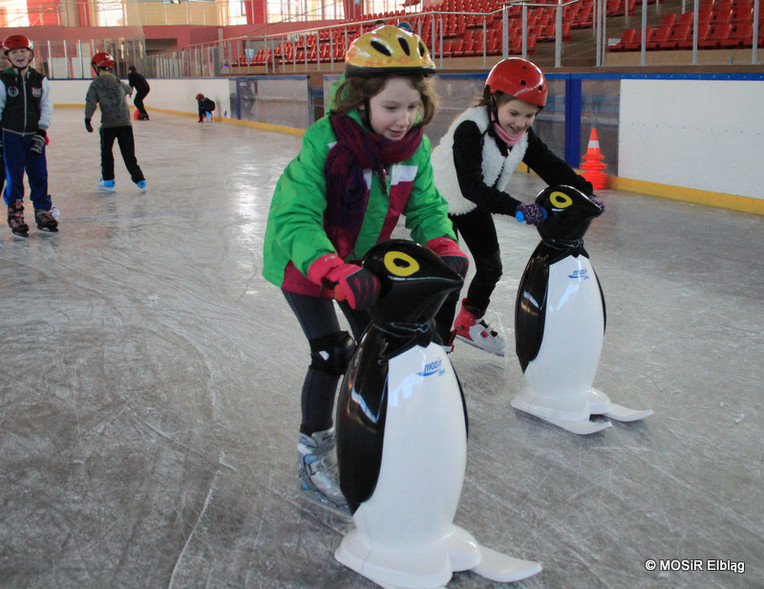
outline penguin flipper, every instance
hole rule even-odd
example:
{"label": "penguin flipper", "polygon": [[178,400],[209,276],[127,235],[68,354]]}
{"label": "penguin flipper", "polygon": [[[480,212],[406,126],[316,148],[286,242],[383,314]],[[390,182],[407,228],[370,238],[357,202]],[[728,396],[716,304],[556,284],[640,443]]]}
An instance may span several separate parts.
{"label": "penguin flipper", "polygon": [[543,242],[536,248],[527,265],[518,288],[515,309],[515,330],[516,352],[524,373],[528,364],[537,357],[542,342],[544,329],[549,270],[548,256]]}
{"label": "penguin flipper", "polygon": [[351,513],[355,512],[362,503],[370,498],[376,486],[381,466],[386,414],[388,363],[380,360],[384,355],[384,340],[372,326],[364,336],[364,345],[358,347],[343,381],[338,399],[336,427],[337,435],[337,453],[341,489],[348,503]]}

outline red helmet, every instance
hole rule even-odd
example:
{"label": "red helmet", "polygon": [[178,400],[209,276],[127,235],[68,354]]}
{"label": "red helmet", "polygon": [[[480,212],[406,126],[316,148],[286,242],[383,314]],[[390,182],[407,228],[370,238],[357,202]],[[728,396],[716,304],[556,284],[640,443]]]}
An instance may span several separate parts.
{"label": "red helmet", "polygon": [[200,93],[198,94],[197,94],[195,98],[196,100],[203,99],[204,97],[204,95]]}
{"label": "red helmet", "polygon": [[113,69],[114,65],[114,61],[112,55],[108,53],[104,52],[97,52],[92,58],[91,63],[92,67],[107,68]]}
{"label": "red helmet", "polygon": [[32,50],[32,45],[28,38],[22,35],[10,35],[4,40],[3,45],[4,50],[6,54],[10,51],[15,49],[24,48]]}
{"label": "red helmet", "polygon": [[537,106],[544,107],[546,103],[548,91],[548,85],[542,72],[536,65],[525,59],[513,57],[498,62],[489,73],[485,86],[492,94],[498,91]]}

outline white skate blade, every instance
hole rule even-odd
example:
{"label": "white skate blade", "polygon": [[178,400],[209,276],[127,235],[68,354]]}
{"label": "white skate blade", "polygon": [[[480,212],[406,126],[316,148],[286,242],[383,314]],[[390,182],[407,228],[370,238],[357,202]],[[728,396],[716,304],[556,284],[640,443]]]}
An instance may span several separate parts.
{"label": "white skate blade", "polygon": [[462,337],[464,336],[457,335],[454,339],[461,341],[490,354],[496,355],[500,357],[505,357],[505,350],[496,351],[482,346],[476,343],[472,340]]}
{"label": "white skate blade", "polygon": [[566,421],[549,419],[541,417],[539,418],[572,433],[580,435],[587,435],[601,431],[613,426],[609,421],[595,422],[589,420],[573,421]]}
{"label": "white skate blade", "polygon": [[611,419],[622,422],[631,422],[640,420],[653,415],[653,410],[649,409],[643,410],[636,410],[620,405],[612,403],[610,403],[609,411],[603,414],[605,416]]}
{"label": "white skate blade", "polygon": [[[384,583],[380,583],[382,584],[378,584],[384,589],[412,589],[412,587],[409,587],[397,585],[392,585]],[[431,589],[446,589],[446,587],[444,586],[438,586]]]}
{"label": "white skate blade", "polygon": [[343,509],[335,505],[323,497],[321,494],[309,489],[300,486],[299,498],[309,504],[320,507],[334,514],[345,518],[352,519],[352,516],[349,510]]}
{"label": "white skate blade", "polygon": [[539,563],[532,561],[517,559],[500,553],[480,545],[482,558],[480,563],[475,567],[470,570],[481,576],[494,581],[507,583],[514,582],[530,577],[539,573],[543,569]]}

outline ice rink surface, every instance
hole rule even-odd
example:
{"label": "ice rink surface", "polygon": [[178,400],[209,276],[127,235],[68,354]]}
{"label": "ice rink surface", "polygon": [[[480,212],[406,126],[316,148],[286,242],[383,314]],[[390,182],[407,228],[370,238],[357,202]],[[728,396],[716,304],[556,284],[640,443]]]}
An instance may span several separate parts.
{"label": "ice rink surface", "polygon": [[[301,138],[157,113],[147,122],[134,122],[138,159],[149,183],[146,195],[131,183],[115,146],[117,193],[104,195],[95,188],[100,175],[98,135],[85,132],[81,109],[55,109],[48,150],[51,194],[61,213],[59,234],[46,234],[33,227],[27,239],[15,238],[5,224],[0,228],[0,587],[371,588],[375,586],[332,558],[351,521],[307,503],[299,496],[296,466],[300,387],[308,361],[308,345],[279,291],[261,277],[263,236],[271,194],[281,171],[300,148]],[[487,547],[544,564],[542,573],[515,586],[533,588],[764,587],[764,217],[610,190],[599,192],[608,209],[589,229],[585,243],[603,287],[608,310],[604,348],[595,385],[621,405],[655,410],[654,416],[583,438],[514,411],[508,403],[524,382],[514,351],[513,312],[516,287],[539,237],[533,229],[505,217],[497,220],[505,270],[487,317],[508,339],[508,357],[496,357],[459,343],[451,356],[464,387],[469,415],[467,470],[457,521]],[[543,186],[536,177],[516,173],[511,192],[529,202]],[[501,587],[470,573],[456,573],[449,588]],[[707,570],[742,566],[745,573]],[[656,559],[658,570],[646,571],[646,560]],[[659,570],[693,565],[701,571]]]}

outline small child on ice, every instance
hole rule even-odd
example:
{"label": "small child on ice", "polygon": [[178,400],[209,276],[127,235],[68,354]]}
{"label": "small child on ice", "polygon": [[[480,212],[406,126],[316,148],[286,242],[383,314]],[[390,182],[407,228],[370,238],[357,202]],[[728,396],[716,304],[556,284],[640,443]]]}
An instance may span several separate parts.
{"label": "small child on ice", "polygon": [[101,178],[98,183],[99,190],[109,192],[115,192],[113,145],[116,138],[126,167],[133,181],[142,191],[146,191],[146,181],[136,159],[134,138],[127,99],[131,90],[129,86],[121,81],[113,74],[114,60],[109,53],[99,52],[92,57],[91,64],[97,76],[91,83],[86,95],[85,126],[89,133],[93,132],[91,119],[97,107],[101,109],[101,127],[99,131],[101,139]]}
{"label": "small child on ice", "polygon": [[532,125],[537,115],[546,104],[548,88],[544,75],[536,65],[522,58],[508,58],[497,63],[488,75],[482,96],[478,103],[457,117],[432,153],[432,163],[436,185],[449,204],[449,216],[474,258],[476,273],[469,285],[459,313],[454,319],[459,294],[446,300],[436,319],[441,338],[448,340],[452,322],[452,335],[483,350],[502,356],[505,352],[505,339],[483,319],[492,294],[502,274],[502,265],[496,228],[493,214],[512,215],[521,212],[527,224],[537,225],[543,221],[543,212],[536,203],[523,203],[506,192],[507,182],[522,161],[549,185],[563,184],[572,186],[587,195],[593,195],[592,185],[552,152],[533,130]]}
{"label": "small child on ice", "polygon": [[433,117],[436,105],[430,79],[436,68],[420,37],[392,26],[381,26],[353,41],[346,55],[346,78],[337,91],[330,115],[317,121],[304,133],[302,150],[281,175],[272,200],[265,234],[263,275],[280,289],[300,324],[309,345],[311,362],[302,385],[302,417],[298,441],[298,473],[305,493],[337,509],[348,509],[339,486],[334,458],[335,434],[332,416],[337,385],[355,347],[355,338],[340,328],[333,297],[339,287],[347,297],[339,305],[357,339],[371,320],[367,310],[374,303],[382,288],[376,276],[358,264],[373,245],[389,239],[399,217],[403,216],[414,240],[429,247],[463,277],[467,272],[468,258],[458,249],[445,201],[433,184],[429,142],[422,129]]}
{"label": "small child on ice", "polygon": [[3,42],[5,54],[11,66],[0,73],[0,122],[7,183],[3,195],[8,208],[8,224],[14,234],[26,237],[30,228],[24,221],[23,210],[24,174],[26,170],[30,191],[30,199],[34,206],[36,224],[41,231],[58,232],[58,220],[48,192],[48,175],[45,148],[48,128],[50,123],[53,107],[47,78],[30,66],[35,55],[29,39],[22,35],[11,35]]}

